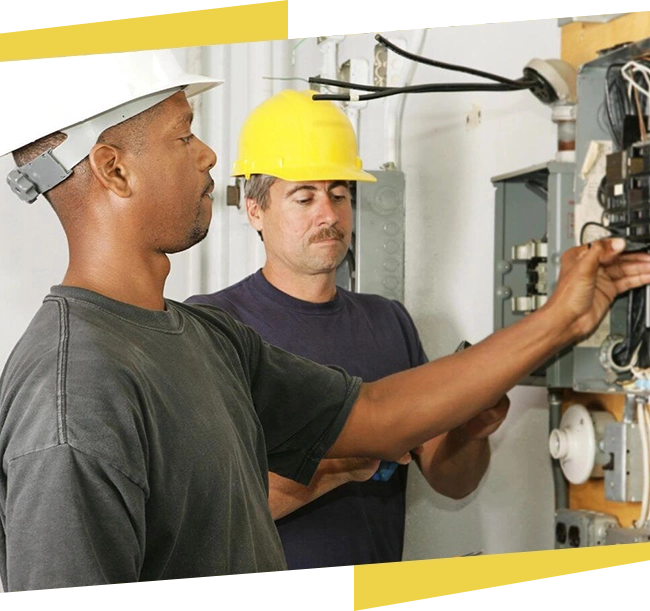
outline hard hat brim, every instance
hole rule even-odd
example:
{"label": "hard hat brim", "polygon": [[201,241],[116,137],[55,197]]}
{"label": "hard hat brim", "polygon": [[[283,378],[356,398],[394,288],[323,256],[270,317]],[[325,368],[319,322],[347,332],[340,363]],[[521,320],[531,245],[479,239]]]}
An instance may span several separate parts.
{"label": "hard hat brim", "polygon": [[292,182],[306,182],[343,180],[365,182],[377,182],[376,177],[369,173],[362,170],[357,170],[341,166],[295,167],[284,169],[275,167],[271,170],[265,172],[263,167],[245,170],[241,168],[235,162],[231,176],[236,177],[245,177],[247,180],[251,175],[258,174],[270,175],[280,179]]}

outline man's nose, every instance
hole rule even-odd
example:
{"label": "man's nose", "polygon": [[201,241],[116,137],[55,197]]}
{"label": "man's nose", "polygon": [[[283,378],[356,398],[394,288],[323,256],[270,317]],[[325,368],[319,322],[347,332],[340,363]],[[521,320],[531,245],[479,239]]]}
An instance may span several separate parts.
{"label": "man's nose", "polygon": [[319,223],[323,223],[331,226],[335,224],[339,221],[339,214],[328,193],[319,197],[318,206],[318,219]]}
{"label": "man's nose", "polygon": [[217,156],[215,152],[209,146],[199,139],[197,138],[200,148],[199,157],[200,168],[203,172],[209,170],[215,166],[217,162]]}

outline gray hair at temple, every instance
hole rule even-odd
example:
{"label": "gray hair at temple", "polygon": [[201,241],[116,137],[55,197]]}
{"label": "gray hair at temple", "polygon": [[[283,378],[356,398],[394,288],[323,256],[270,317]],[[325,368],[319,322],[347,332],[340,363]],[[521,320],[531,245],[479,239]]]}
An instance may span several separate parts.
{"label": "gray hair at temple", "polygon": [[261,209],[264,210],[267,208],[269,201],[269,192],[271,187],[277,179],[276,177],[263,174],[255,174],[250,176],[250,178],[245,181],[244,190],[244,198],[256,200]]}

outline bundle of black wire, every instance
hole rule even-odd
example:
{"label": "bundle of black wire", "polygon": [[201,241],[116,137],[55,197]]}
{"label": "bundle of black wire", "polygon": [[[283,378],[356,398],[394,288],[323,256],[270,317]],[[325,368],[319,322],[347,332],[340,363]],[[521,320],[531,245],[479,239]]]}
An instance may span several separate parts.
{"label": "bundle of black wire", "polygon": [[482,91],[517,91],[530,89],[539,84],[536,80],[524,77],[516,80],[468,67],[442,62],[424,57],[411,53],[396,46],[378,33],[375,38],[379,43],[398,54],[413,61],[448,70],[466,73],[493,81],[492,83],[434,83],[401,87],[386,87],[366,85],[317,77],[312,77],[308,80],[311,83],[361,91],[366,91],[371,93],[354,95],[348,94],[315,94],[313,100],[350,101],[366,101],[406,93],[457,92]]}
{"label": "bundle of black wire", "polygon": [[621,367],[628,367],[632,362],[634,356],[638,351],[637,366],[641,368],[650,368],[649,333],[645,325],[645,314],[646,292],[645,287],[632,290],[628,295],[627,322],[628,335],[619,343],[611,354],[615,364]]}

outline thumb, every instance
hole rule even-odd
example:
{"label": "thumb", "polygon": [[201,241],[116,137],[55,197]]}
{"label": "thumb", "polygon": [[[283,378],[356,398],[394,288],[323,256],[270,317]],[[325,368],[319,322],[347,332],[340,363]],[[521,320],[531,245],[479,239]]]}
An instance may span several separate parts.
{"label": "thumb", "polygon": [[599,264],[609,264],[621,253],[626,249],[626,241],[622,238],[614,238],[602,239],[587,245],[587,251],[584,256],[596,258]]}
{"label": "thumb", "polygon": [[396,462],[402,465],[406,465],[410,463],[412,459],[412,456],[410,452],[409,452],[400,457]]}

